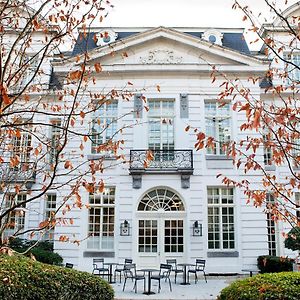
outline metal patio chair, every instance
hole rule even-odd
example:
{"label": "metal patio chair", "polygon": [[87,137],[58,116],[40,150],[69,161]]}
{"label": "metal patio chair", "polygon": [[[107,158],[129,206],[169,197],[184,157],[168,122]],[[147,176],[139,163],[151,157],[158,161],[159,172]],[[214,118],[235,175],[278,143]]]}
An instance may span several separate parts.
{"label": "metal patio chair", "polygon": [[131,259],[127,259],[127,257],[124,261],[124,264],[121,264],[116,267],[114,273],[114,281],[116,281],[116,273],[118,272],[120,274],[119,278],[120,280],[120,284],[121,282],[121,278],[122,272],[124,275],[124,266],[127,264],[132,264],[133,262],[133,260]]}
{"label": "metal patio chair", "polygon": [[195,275],[195,284],[198,280],[197,272],[198,274],[198,272],[202,272],[204,276],[204,278],[207,284],[206,274],[205,273],[205,268],[206,260],[200,259],[196,259],[196,264],[194,268],[188,270],[188,282],[189,280],[189,274],[192,273]]}
{"label": "metal patio chair", "polygon": [[158,292],[160,292],[161,288],[161,280],[165,279],[166,282],[168,279],[169,283],[170,291],[172,291],[171,281],[170,279],[170,275],[172,268],[172,266],[168,264],[160,264],[160,270],[158,275],[153,275],[151,276],[151,280],[157,280],[158,282]]}
{"label": "metal patio chair", "polygon": [[177,264],[177,260],[175,259],[167,259],[166,262],[167,264],[172,266],[171,272],[174,272],[175,276],[175,282],[176,284],[177,274],[179,273],[183,273],[183,269],[182,268],[178,268]]}
{"label": "metal patio chair", "polygon": [[145,285],[146,279],[144,273],[142,274],[137,274],[136,267],[136,265],[134,264],[125,264],[123,269],[124,277],[123,292],[125,289],[125,288],[127,280],[128,279],[134,280],[134,284],[133,289],[135,289],[135,293],[137,293],[137,283],[139,280],[143,280],[144,282],[144,293],[145,291]]}
{"label": "metal patio chair", "polygon": [[[92,274],[102,276],[109,276],[109,270],[108,268],[104,266],[104,258],[100,258],[96,259],[93,259],[93,269]],[[97,271],[98,273],[98,274],[96,273]]]}

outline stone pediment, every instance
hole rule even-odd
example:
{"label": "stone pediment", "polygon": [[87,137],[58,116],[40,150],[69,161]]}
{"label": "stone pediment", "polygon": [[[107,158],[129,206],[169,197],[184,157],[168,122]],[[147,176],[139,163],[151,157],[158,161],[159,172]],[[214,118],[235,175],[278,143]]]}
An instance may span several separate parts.
{"label": "stone pediment", "polygon": [[[165,69],[177,67],[182,69],[187,66],[210,66],[214,65],[225,66],[252,66],[261,67],[265,62],[256,58],[225,47],[208,42],[187,34],[169,28],[159,27],[144,32],[138,33],[122,40],[117,41],[112,44],[91,50],[89,54],[90,58],[89,63],[92,67],[92,65],[99,62],[103,66],[103,70],[107,66],[109,71],[117,70],[118,66],[127,68],[140,66],[148,67],[162,65],[166,65]],[[64,61],[65,67],[73,60],[73,65],[75,60],[74,58]]]}

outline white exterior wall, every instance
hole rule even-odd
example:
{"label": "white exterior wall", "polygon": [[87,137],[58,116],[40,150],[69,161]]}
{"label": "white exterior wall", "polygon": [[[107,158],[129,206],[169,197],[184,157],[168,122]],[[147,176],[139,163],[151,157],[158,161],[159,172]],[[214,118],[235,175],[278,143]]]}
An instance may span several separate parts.
{"label": "white exterior wall", "polygon": [[[194,147],[196,137],[192,130],[184,132],[187,125],[205,132],[205,113],[204,104],[206,100],[216,99],[220,91],[219,85],[224,81],[218,80],[212,85],[210,75],[211,67],[208,63],[224,67],[232,78],[239,77],[245,87],[249,87],[255,97],[259,98],[261,91],[257,85],[253,85],[247,80],[250,75],[263,73],[267,66],[262,63],[225,49],[211,47],[210,52],[201,43],[198,50],[188,37],[186,42],[168,39],[164,34],[140,41],[136,44],[123,46],[129,56],[127,60],[117,54],[115,58],[94,51],[91,61],[91,66],[96,61],[102,62],[103,72],[97,75],[96,85],[89,88],[93,91],[123,87],[129,81],[133,82],[136,91],[145,90],[142,94],[148,98],[173,98],[175,102],[175,149],[193,149],[194,171],[190,178],[190,187],[186,189],[182,188],[180,174],[142,174],[142,185],[140,189],[132,188],[132,177],[129,173],[129,164],[123,164],[109,168],[102,174],[97,175],[98,180],[103,179],[107,186],[116,186],[114,254],[105,260],[122,262],[126,258],[133,258],[139,267],[146,265],[138,252],[138,219],[141,214],[137,212],[138,203],[144,194],[153,188],[164,187],[176,192],[182,200],[186,209],[182,215],[184,219],[184,256],[178,258],[178,262],[193,262],[195,258],[207,258],[207,272],[218,273],[234,273],[246,268],[253,268],[259,255],[268,254],[268,244],[266,216],[261,208],[255,208],[246,204],[246,196],[238,189],[234,189],[235,249],[226,251],[208,251],[207,234],[207,187],[222,187],[221,179],[215,176],[220,173],[233,179],[240,179],[244,170],[236,170],[229,159],[207,159],[205,151],[195,152]],[[92,271],[92,258],[106,256],[108,251],[96,251],[87,249],[88,217],[88,209],[84,208],[80,209],[76,208],[65,215],[74,219],[74,225],[56,225],[55,251],[62,255],[65,262],[73,263],[78,270]],[[136,119],[132,112],[118,122],[118,128],[137,122],[141,123],[124,130],[121,137],[125,142],[123,153],[129,158],[130,149],[148,149],[148,135],[147,112],[143,110],[143,118]],[[173,49],[176,57],[182,57],[182,63],[174,64],[142,64],[140,58],[147,56],[150,49]],[[44,198],[30,204],[29,212],[26,216],[26,227],[36,227],[43,217],[45,207]],[[232,112],[232,137],[236,140],[244,139],[247,133],[239,131],[239,127],[245,120],[244,113]],[[89,144],[85,145],[84,158],[75,158],[71,155],[78,147],[80,141],[75,137],[67,150],[71,159],[82,161],[92,157]],[[188,119],[180,118],[180,93],[188,94],[189,115]],[[122,101],[118,102],[118,114],[122,115],[134,110],[133,101]],[[120,223],[126,219],[131,227],[131,236],[120,236]],[[192,236],[192,225],[197,219],[203,227],[203,233],[201,237]],[[67,72],[74,63],[70,60],[54,67],[57,72]],[[281,256],[286,254],[280,233],[282,225],[278,224],[278,252]],[[84,240],[80,244],[57,241],[60,235],[70,235],[73,239]],[[249,172],[246,176],[259,187],[259,173]],[[65,190],[57,191],[58,204],[69,192]],[[82,203],[89,203],[88,192],[82,190]],[[88,131],[87,127],[76,124],[75,130],[83,132]],[[236,256],[230,257],[220,252],[237,252]],[[285,173],[284,168],[277,168],[276,172],[281,176]],[[208,253],[217,252],[222,257],[209,257]],[[160,85],[161,92],[157,92],[156,85]],[[260,148],[261,159],[263,160],[263,152]],[[115,162],[108,160],[107,165]],[[37,179],[36,188],[41,179]]]}

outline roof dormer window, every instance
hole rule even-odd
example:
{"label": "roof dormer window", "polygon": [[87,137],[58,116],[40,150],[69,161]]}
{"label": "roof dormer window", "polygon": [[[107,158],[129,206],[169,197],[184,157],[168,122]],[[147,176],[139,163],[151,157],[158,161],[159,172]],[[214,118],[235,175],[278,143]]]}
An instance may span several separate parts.
{"label": "roof dormer window", "polygon": [[113,42],[117,39],[117,33],[110,29],[108,30],[104,30],[100,31],[97,35],[97,46],[103,46]]}
{"label": "roof dormer window", "polygon": [[203,39],[209,41],[211,43],[215,44],[222,45],[222,42],[223,34],[219,31],[215,29],[209,29],[203,33]]}

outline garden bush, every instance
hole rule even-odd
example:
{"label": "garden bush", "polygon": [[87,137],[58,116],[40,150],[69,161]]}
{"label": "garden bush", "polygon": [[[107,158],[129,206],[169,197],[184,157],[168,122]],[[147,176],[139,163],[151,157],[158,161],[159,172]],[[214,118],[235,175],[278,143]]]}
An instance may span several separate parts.
{"label": "garden bush", "polygon": [[286,239],[285,240],[285,247],[294,251],[299,250],[300,250],[300,227],[295,227],[290,230]]}
{"label": "garden bush", "polygon": [[[36,259],[37,260],[41,262],[49,264],[62,265],[63,259],[60,255],[54,252],[53,251],[53,243],[48,241],[39,241],[27,254],[26,252],[26,256],[30,256],[31,252],[33,254]],[[37,241],[16,238],[12,240],[11,239],[9,246],[14,250],[20,253],[21,253],[25,252],[28,248],[33,246],[36,242]]]}
{"label": "garden bush", "polygon": [[51,265],[41,263],[17,254],[12,256],[1,254],[0,257],[0,299],[11,300],[88,300],[112,300],[114,296],[113,290],[109,284],[97,276],[88,273]]}
{"label": "garden bush", "polygon": [[241,280],[238,280],[234,282],[229,286],[223,289],[217,299],[220,300],[296,300],[300,299],[300,273],[292,272],[281,272],[283,273],[261,274]]}
{"label": "garden bush", "polygon": [[289,258],[264,255],[266,256],[259,256],[257,260],[257,266],[261,273],[272,273],[277,272],[292,271],[293,269],[293,262],[295,261]]}

